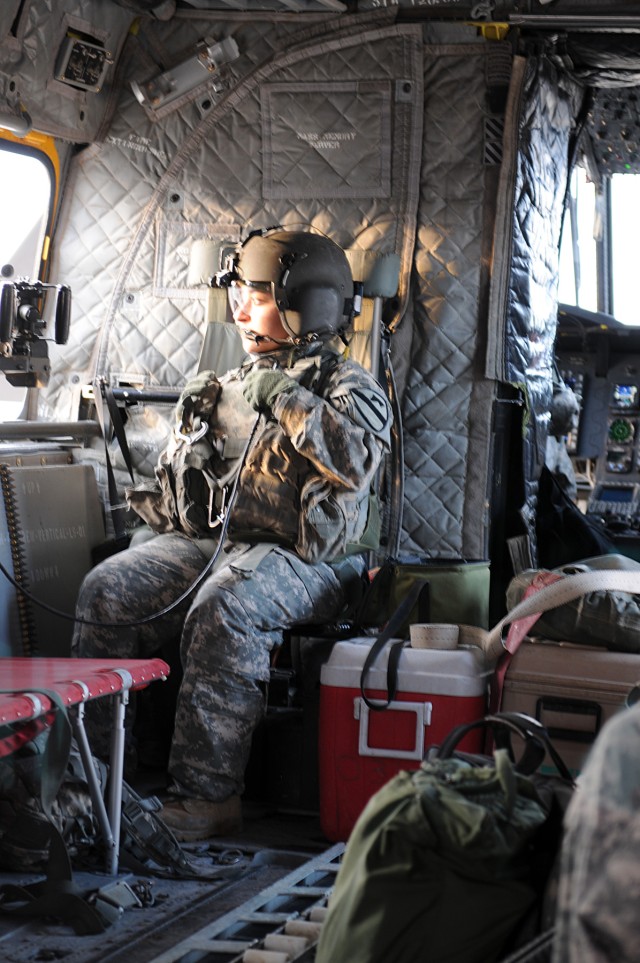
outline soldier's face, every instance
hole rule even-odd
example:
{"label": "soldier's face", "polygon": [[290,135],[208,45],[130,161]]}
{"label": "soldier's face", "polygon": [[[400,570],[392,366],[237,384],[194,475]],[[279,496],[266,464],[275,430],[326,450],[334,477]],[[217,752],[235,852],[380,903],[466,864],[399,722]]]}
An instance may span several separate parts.
{"label": "soldier's face", "polygon": [[244,350],[250,353],[257,353],[275,350],[281,341],[289,342],[289,336],[282,324],[280,313],[270,292],[251,287],[240,283],[230,293],[230,297],[234,321],[241,335]]}

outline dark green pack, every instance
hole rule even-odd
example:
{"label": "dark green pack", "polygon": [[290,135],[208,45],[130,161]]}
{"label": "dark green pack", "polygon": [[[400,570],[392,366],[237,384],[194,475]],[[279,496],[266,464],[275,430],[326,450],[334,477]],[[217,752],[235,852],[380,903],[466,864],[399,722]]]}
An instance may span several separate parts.
{"label": "dark green pack", "polygon": [[384,560],[370,584],[356,617],[357,624],[363,628],[383,626],[407,596],[415,582],[422,582],[423,586],[415,605],[398,631],[399,636],[408,637],[409,625],[414,622],[457,623],[489,628],[489,598],[490,572],[489,561],[405,556],[401,558],[390,557]]}
{"label": "dark green pack", "polygon": [[[44,812],[41,797],[41,774],[44,738],[40,736],[9,757],[0,759],[0,868],[19,871],[43,871],[47,864],[50,846],[50,827],[52,823],[61,835],[67,847],[70,857],[81,862],[97,849],[98,828],[87,783],[82,770],[77,767],[79,756],[70,757],[64,779],[52,804],[49,816]],[[102,783],[106,778],[106,768],[95,759],[98,778]]]}
{"label": "dark green pack", "polygon": [[[88,892],[81,890],[73,878],[75,868],[104,874],[107,854],[80,753],[76,745],[68,740],[68,720],[63,706],[59,705],[52,727],[9,755],[0,759],[0,869],[19,871],[22,877],[27,873],[45,874],[45,878],[30,882],[6,883],[0,886],[0,912],[20,917],[58,919],[70,925],[78,935],[100,933],[118,919],[125,905],[140,905],[135,895],[132,902],[121,903],[121,894],[115,899],[113,883]],[[156,814],[161,805],[155,798],[143,799],[123,781],[119,848],[120,864],[139,874],[169,878],[227,881],[237,878],[246,868],[246,861],[240,860],[231,865],[224,865],[211,858],[200,859],[185,852],[169,828]],[[91,756],[101,794],[105,796],[108,784],[108,766]]]}
{"label": "dark green pack", "polygon": [[[544,913],[547,884],[559,853],[563,815],[556,796],[541,790],[534,779],[516,769],[507,746],[495,750],[494,758],[455,756],[425,760],[417,771],[399,773],[370,799],[351,833],[329,902],[316,957],[318,963],[496,963],[547,927],[548,912]],[[527,760],[538,766],[545,755],[545,744],[527,731]],[[570,798],[571,778],[559,782]],[[542,729],[534,719],[530,727]]]}

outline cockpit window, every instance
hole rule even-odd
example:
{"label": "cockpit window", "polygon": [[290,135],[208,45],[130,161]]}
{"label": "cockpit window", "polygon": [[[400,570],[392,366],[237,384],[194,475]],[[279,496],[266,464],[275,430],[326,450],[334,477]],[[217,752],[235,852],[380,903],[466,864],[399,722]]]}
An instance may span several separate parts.
{"label": "cockpit window", "polygon": [[[47,231],[51,216],[53,195],[55,187],[51,164],[47,157],[33,149],[13,142],[0,140],[0,284],[15,282],[18,278],[41,279],[42,266],[47,254]],[[0,421],[17,419],[25,406],[26,388],[10,385],[5,376],[0,373]]]}
{"label": "cockpit window", "polygon": [[568,202],[564,217],[560,253],[559,288],[558,294],[560,302],[595,312],[602,309],[598,302],[597,267],[597,246],[602,230],[602,224],[598,214],[598,201],[595,186],[588,178],[584,167],[575,167],[572,174]]}
{"label": "cockpit window", "polygon": [[611,267],[611,312],[617,320],[627,325],[640,325],[640,298],[637,286],[638,281],[637,233],[640,216],[640,175],[632,174],[613,174],[610,186]]}
{"label": "cockpit window", "polygon": [[626,325],[640,326],[640,300],[636,287],[638,280],[636,233],[640,217],[640,176],[632,173],[615,173],[604,177],[599,189],[590,181],[584,167],[575,167],[572,176],[567,208],[565,212],[560,253],[559,302],[595,312],[601,312]]}

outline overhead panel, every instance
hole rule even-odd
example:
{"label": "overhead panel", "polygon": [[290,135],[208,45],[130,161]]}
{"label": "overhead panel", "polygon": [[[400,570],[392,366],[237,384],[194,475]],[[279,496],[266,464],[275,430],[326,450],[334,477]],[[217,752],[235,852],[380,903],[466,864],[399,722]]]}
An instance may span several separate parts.
{"label": "overhead panel", "polygon": [[77,143],[87,143],[93,140],[107,116],[115,83],[115,67],[128,31],[134,19],[134,13],[113,3],[96,3],[91,0],[42,0],[30,2],[5,1],[0,12],[0,104],[17,113],[26,111],[34,128],[41,132]]}

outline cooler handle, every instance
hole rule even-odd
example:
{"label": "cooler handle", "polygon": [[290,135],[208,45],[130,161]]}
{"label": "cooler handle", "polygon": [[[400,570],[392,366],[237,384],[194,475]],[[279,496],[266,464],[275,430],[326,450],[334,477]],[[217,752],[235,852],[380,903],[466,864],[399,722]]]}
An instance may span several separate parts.
{"label": "cooler handle", "polygon": [[405,701],[391,701],[387,707],[388,711],[406,711],[416,713],[415,747],[411,750],[405,749],[376,748],[368,744],[369,724],[370,709],[364,699],[359,697],[354,700],[354,718],[359,720],[359,740],[358,749],[360,757],[379,757],[420,760],[424,757],[424,728],[431,724],[431,719],[433,706],[431,702],[425,702],[417,703]]}

